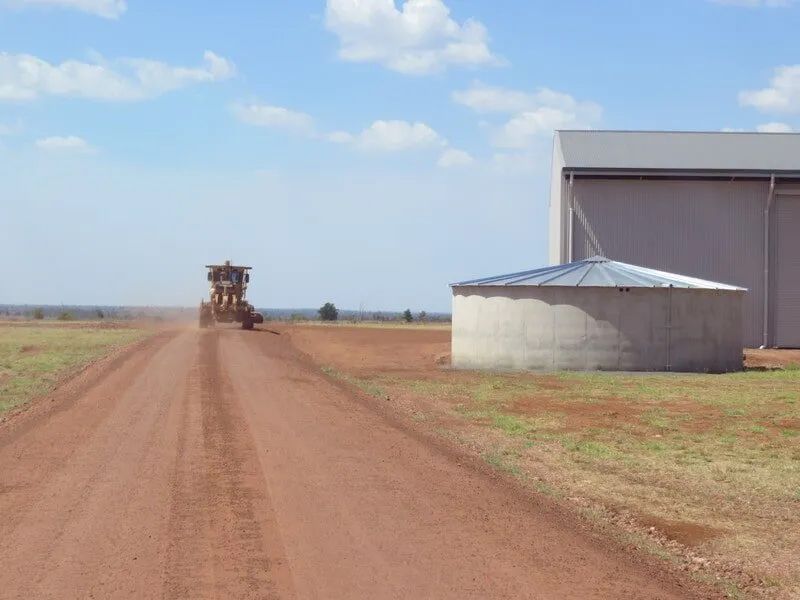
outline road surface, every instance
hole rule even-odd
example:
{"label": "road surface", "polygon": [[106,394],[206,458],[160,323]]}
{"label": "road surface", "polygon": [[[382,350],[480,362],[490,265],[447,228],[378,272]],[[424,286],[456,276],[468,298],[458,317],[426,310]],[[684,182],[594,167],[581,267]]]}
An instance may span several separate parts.
{"label": "road surface", "polygon": [[62,390],[0,427],[0,596],[4,598],[335,598],[576,598],[685,598],[694,596],[680,581],[587,534],[544,501],[533,499],[393,421],[382,410],[331,381],[279,336],[266,331],[222,329],[165,332]]}

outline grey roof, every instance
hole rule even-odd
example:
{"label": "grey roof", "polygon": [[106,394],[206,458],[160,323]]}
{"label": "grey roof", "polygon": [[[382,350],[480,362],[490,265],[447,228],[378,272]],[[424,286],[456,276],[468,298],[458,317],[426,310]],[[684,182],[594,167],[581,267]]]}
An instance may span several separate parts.
{"label": "grey roof", "polygon": [[600,256],[590,258],[566,264],[553,266],[515,273],[454,283],[452,287],[469,286],[525,286],[598,287],[622,287],[655,288],[667,287],[742,291],[746,291],[744,288],[651,269],[610,260]]}
{"label": "grey roof", "polygon": [[786,133],[627,131],[590,131],[563,130],[556,132],[566,169],[651,170],[778,172],[795,171],[800,173],[800,134]]}

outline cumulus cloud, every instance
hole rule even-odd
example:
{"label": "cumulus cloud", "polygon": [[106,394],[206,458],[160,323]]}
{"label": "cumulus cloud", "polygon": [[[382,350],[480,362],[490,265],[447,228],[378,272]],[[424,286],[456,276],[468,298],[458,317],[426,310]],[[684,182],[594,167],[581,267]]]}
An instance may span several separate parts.
{"label": "cumulus cloud", "polygon": [[523,148],[529,146],[536,137],[549,137],[555,129],[585,129],[595,127],[602,119],[602,107],[593,102],[579,101],[570,95],[547,88],[540,88],[532,92],[527,92],[485,85],[477,81],[470,89],[453,92],[452,96],[453,100],[479,113],[504,113],[514,115],[501,126],[493,130],[492,141],[495,146],[503,148]]}
{"label": "cumulus cloud", "polygon": [[465,167],[474,164],[475,161],[471,155],[465,151],[453,148],[447,148],[440,156],[437,162],[438,167],[446,168]]}
{"label": "cumulus cloud", "polygon": [[72,135],[68,136],[53,136],[40,139],[34,143],[39,149],[50,152],[72,152],[85,153],[90,152],[94,149],[81,137]]}
{"label": "cumulus cloud", "polygon": [[503,148],[523,148],[529,146],[533,139],[539,137],[549,138],[556,129],[588,129],[599,119],[591,118],[584,118],[580,115],[554,107],[542,107],[535,110],[522,112],[509,120],[492,134],[492,142],[495,146]]}
{"label": "cumulus cloud", "polygon": [[496,64],[500,62],[489,49],[487,30],[479,21],[469,19],[460,24],[451,18],[449,9],[443,0],[404,0],[399,9],[393,0],[327,0],[325,26],[340,39],[339,57],[344,61],[378,63],[392,70],[407,74],[426,74],[443,70],[450,66],[472,66]]}
{"label": "cumulus cloud", "polygon": [[[567,110],[578,110],[582,106],[571,95],[544,87],[538,88],[534,93],[487,85],[476,80],[469,89],[453,92],[452,97],[455,102],[466,106],[480,113],[512,113],[535,109],[547,106],[555,106]],[[588,109],[592,103],[584,103]]]}
{"label": "cumulus cloud", "polygon": [[312,115],[282,107],[255,103],[233,105],[232,111],[239,120],[250,125],[283,130],[293,134],[354,148],[367,152],[389,153],[439,148],[444,150],[437,163],[440,167],[454,167],[469,164],[474,160],[466,152],[449,147],[447,140],[426,123],[401,120],[377,120],[359,132],[353,133],[342,130],[336,130],[329,132],[319,132]]}
{"label": "cumulus cloud", "polygon": [[305,113],[288,109],[284,107],[254,103],[248,104],[236,104],[233,108],[234,115],[241,121],[251,125],[281,129],[291,132],[310,136],[314,134],[314,121],[312,117]]}
{"label": "cumulus cloud", "polygon": [[12,0],[11,4],[23,7],[29,6],[44,7],[49,7],[75,10],[109,19],[118,19],[127,9],[127,5],[125,0]]}
{"label": "cumulus cloud", "polygon": [[785,123],[781,122],[771,122],[763,124],[757,126],[756,129],[758,132],[773,133],[789,133],[793,131],[793,128],[789,125]]}
{"label": "cumulus cloud", "polygon": [[424,123],[418,122],[413,123],[401,120],[377,120],[356,136],[354,136],[354,142],[360,149],[387,152],[403,151],[446,144],[436,131]]}
{"label": "cumulus cloud", "polygon": [[785,113],[800,112],[800,65],[779,66],[775,70],[768,87],[757,90],[749,90],[739,93],[739,103],[744,106],[751,106],[764,112]]}
{"label": "cumulus cloud", "polygon": [[325,139],[331,142],[336,143],[345,144],[352,143],[355,138],[351,133],[344,131],[335,131],[325,135]]}
{"label": "cumulus cloud", "polygon": [[233,113],[241,121],[251,125],[285,130],[292,133],[340,144],[345,144],[369,151],[393,152],[438,145],[443,147],[447,143],[437,132],[425,123],[400,120],[377,120],[360,132],[355,133],[339,130],[327,133],[318,133],[314,119],[311,115],[283,107],[264,104],[251,103],[233,105]]}
{"label": "cumulus cloud", "polygon": [[109,63],[102,61],[92,63],[70,60],[55,65],[33,55],[0,53],[0,100],[33,100],[40,96],[64,96],[106,101],[136,101],[150,98],[194,84],[219,81],[232,77],[235,73],[235,67],[230,61],[207,50],[203,57],[203,65],[196,67],[173,66],[159,61],[137,58],[122,59]]}

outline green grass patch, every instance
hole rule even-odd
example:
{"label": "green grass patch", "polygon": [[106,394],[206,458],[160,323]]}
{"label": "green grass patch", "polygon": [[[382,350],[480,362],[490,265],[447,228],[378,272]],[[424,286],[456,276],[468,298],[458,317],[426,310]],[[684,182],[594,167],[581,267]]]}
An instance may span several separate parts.
{"label": "green grass patch", "polygon": [[[465,429],[454,438],[493,466],[552,496],[586,498],[591,502],[640,515],[654,515],[668,523],[689,523],[717,532],[699,550],[755,565],[752,572],[761,581],[774,580],[785,590],[800,585],[800,571],[794,558],[800,543],[800,379],[800,369],[776,371],[752,371],[730,374],[616,373],[563,373],[533,374],[457,372],[424,379],[390,373],[373,376],[373,383],[391,394],[396,389],[426,398],[426,412],[433,423],[437,413],[428,409],[432,401],[446,416],[461,415]],[[735,584],[728,582],[730,594],[735,598]]]}
{"label": "green grass patch", "polygon": [[388,395],[385,388],[380,385],[370,378],[366,378],[356,377],[343,372],[329,366],[324,366],[320,368],[325,374],[355,387],[361,390],[369,395],[379,399],[387,399]]}
{"label": "green grass patch", "polygon": [[33,398],[51,392],[63,377],[79,369],[89,362],[105,355],[115,349],[143,338],[149,333],[140,329],[106,329],[91,327],[63,327],[29,326],[0,327],[0,412],[19,406]]}
{"label": "green grass patch", "polygon": [[515,461],[516,456],[511,453],[505,452],[492,451],[483,454],[483,459],[492,467],[501,471],[517,477],[522,477],[522,471]]}
{"label": "green grass patch", "polygon": [[589,458],[600,459],[617,458],[619,455],[619,450],[601,442],[589,440],[579,440],[575,441],[565,440],[564,445],[567,450],[571,452],[580,454]]}

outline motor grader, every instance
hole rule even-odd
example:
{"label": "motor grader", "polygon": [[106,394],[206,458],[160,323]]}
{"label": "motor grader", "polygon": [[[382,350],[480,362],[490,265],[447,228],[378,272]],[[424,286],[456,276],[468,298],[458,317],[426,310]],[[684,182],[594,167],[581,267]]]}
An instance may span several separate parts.
{"label": "motor grader", "polygon": [[228,259],[224,264],[206,265],[208,271],[207,278],[210,284],[209,295],[209,301],[201,301],[199,312],[199,324],[201,328],[211,327],[218,323],[241,323],[243,329],[252,329],[254,324],[263,322],[263,318],[246,299],[246,292],[250,277],[249,271],[253,267],[232,265]]}

